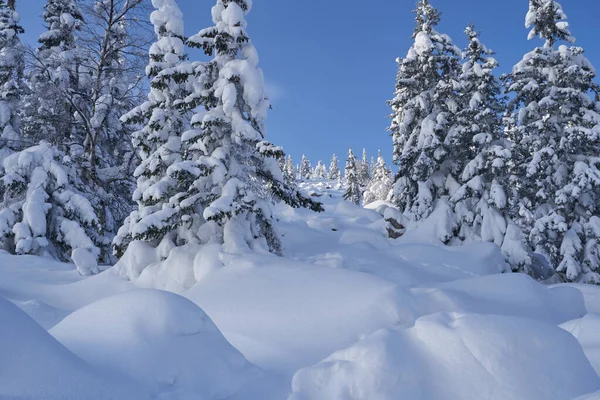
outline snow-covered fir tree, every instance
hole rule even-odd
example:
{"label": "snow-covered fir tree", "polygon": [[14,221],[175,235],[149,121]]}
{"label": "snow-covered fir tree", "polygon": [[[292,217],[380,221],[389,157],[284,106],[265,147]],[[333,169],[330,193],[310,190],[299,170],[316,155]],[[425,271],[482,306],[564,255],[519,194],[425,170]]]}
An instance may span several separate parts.
{"label": "snow-covered fir tree", "polygon": [[600,201],[600,172],[597,166],[597,157],[599,145],[600,119],[598,104],[591,100],[598,87],[593,81],[595,73],[582,48],[564,45],[554,46],[560,41],[573,42],[565,14],[559,2],[551,0],[530,0],[530,5],[525,24],[531,28],[529,39],[540,37],[545,43],[527,54],[504,79],[506,90],[511,96],[507,118],[507,133],[515,142],[515,158],[516,166],[512,183],[515,188],[515,212],[513,216],[523,228],[536,251],[543,254],[564,280],[600,283],[600,222],[598,205]]}
{"label": "snow-covered fir tree", "polygon": [[370,166],[371,178],[373,175],[377,164],[374,157],[371,157],[370,164]]}
{"label": "snow-covered fir tree", "polygon": [[[426,218],[433,211],[437,201],[447,194],[447,188],[453,179],[451,175],[454,171],[452,151],[444,143],[448,131],[452,125],[453,115],[457,108],[456,82],[460,66],[459,51],[453,44],[448,35],[438,33],[435,28],[440,19],[440,13],[426,0],[418,0],[416,12],[416,26],[413,37],[414,41],[406,57],[398,60],[399,67],[396,86],[395,98],[389,102],[392,109],[392,121],[390,129],[394,145],[394,161],[400,168],[394,185],[393,200],[405,214],[416,221]],[[452,229],[449,221],[446,231],[450,236]]]}
{"label": "snow-covered fir tree", "polygon": [[[293,186],[286,183],[278,163],[285,155],[281,148],[264,141],[265,130],[264,123],[269,105],[264,89],[262,72],[258,67],[258,57],[246,30],[246,16],[251,8],[251,3],[245,0],[231,1],[218,0],[212,11],[214,26],[203,30],[188,40],[188,45],[203,49],[206,54],[213,57],[209,62],[186,64],[165,69],[165,62],[179,63],[183,55],[181,12],[173,0],[153,0],[158,10],[152,15],[159,37],[172,30],[167,40],[152,47],[153,62],[163,62],[158,68],[149,67],[149,71],[156,71],[162,92],[168,90],[172,103],[160,111],[161,120],[171,122],[161,128],[169,152],[163,153],[171,163],[161,175],[161,180],[144,192],[140,191],[142,200],[159,200],[162,204],[161,208],[151,209],[152,213],[139,217],[142,210],[131,216],[123,243],[133,240],[140,240],[166,250],[165,259],[175,246],[220,243],[226,253],[239,254],[252,250],[266,250],[279,254],[283,250],[271,210],[272,202],[283,201],[293,207],[309,207],[317,212],[322,210],[321,205],[305,197]],[[185,76],[184,71],[192,71],[192,92],[180,106],[204,107],[191,118],[190,128],[180,137],[180,115],[172,111],[182,89],[177,86],[177,77]],[[143,163],[140,171],[147,171],[147,166]]]}
{"label": "snow-covered fir tree", "polygon": [[387,200],[393,185],[393,178],[392,171],[387,166],[381,151],[379,151],[377,162],[373,169],[372,176],[367,185],[363,197],[363,204],[366,205],[379,200],[383,201]]}
{"label": "snow-covered fir tree", "polygon": [[327,168],[324,163],[320,160],[319,160],[315,168],[313,175],[313,179],[322,180],[327,178]]}
{"label": "snow-covered fir tree", "polygon": [[0,0],[0,57],[1,61],[0,66],[0,162],[13,151],[21,148],[20,123],[19,111],[20,103],[24,90],[23,80],[24,70],[24,48],[18,36],[24,32],[19,23],[19,15],[6,1]]}
{"label": "snow-covered fir tree", "polygon": [[212,11],[214,26],[199,32],[187,41],[191,46],[203,49],[206,55],[214,57],[209,63],[201,68],[196,86],[196,93],[200,92],[205,111],[197,114],[192,118],[192,129],[185,134],[183,140],[186,147],[187,160],[181,165],[182,172],[187,166],[186,162],[193,161],[197,169],[192,172],[195,179],[185,198],[179,199],[184,221],[190,218],[189,214],[203,216],[195,222],[199,227],[199,240],[204,243],[220,242],[226,252],[237,254],[260,249],[280,255],[282,247],[270,206],[276,202],[283,202],[293,207],[305,207],[317,211],[322,211],[322,205],[302,195],[295,185],[286,183],[276,161],[285,156],[281,148],[265,141],[265,121],[270,104],[265,92],[262,70],[258,67],[259,57],[248,35],[246,17],[252,6],[251,0],[218,0]]}
{"label": "snow-covered fir tree", "polygon": [[352,150],[350,148],[348,157],[346,160],[345,170],[345,174],[346,190],[344,195],[344,199],[357,205],[360,205],[362,194],[361,183],[359,179],[359,167],[358,162]]}
{"label": "snow-covered fir tree", "polygon": [[359,181],[364,188],[368,183],[371,177],[371,172],[370,168],[367,154],[366,149],[363,148],[362,157],[361,161],[358,164],[358,171]]}
{"label": "snow-covered fir tree", "polygon": [[303,154],[302,157],[299,169],[300,179],[305,180],[310,180],[312,176],[312,172],[313,173],[311,164],[308,158]]}
{"label": "snow-covered fir tree", "polygon": [[495,243],[502,248],[513,269],[526,268],[530,263],[529,251],[524,236],[511,220],[508,214],[509,206],[511,153],[509,144],[503,136],[501,118],[505,105],[501,93],[500,83],[494,74],[498,64],[491,51],[480,41],[480,35],[471,24],[465,30],[469,44],[463,53],[464,60],[458,87],[461,98],[459,109],[455,116],[455,122],[446,139],[446,143],[455,157],[459,168],[458,180],[460,187],[450,198],[455,211],[457,225],[456,232],[460,242],[479,241],[487,241]]}
{"label": "snow-covered fir tree", "polygon": [[286,157],[285,162],[283,170],[284,177],[288,183],[293,184],[296,180],[296,173],[291,154]]}
{"label": "snow-covered fir tree", "polygon": [[330,164],[329,168],[328,179],[331,180],[338,180],[341,176],[341,171],[340,171],[338,158],[336,154],[333,154]]}
{"label": "snow-covered fir tree", "polygon": [[175,231],[181,222],[176,208],[171,202],[171,198],[182,191],[182,185],[177,178],[172,177],[170,167],[182,161],[181,150],[181,136],[187,129],[186,115],[179,107],[188,94],[186,80],[181,77],[178,68],[185,59],[185,53],[183,16],[175,0],[152,0],[156,10],[150,15],[157,38],[149,51],[149,63],[146,69],[151,88],[146,102],[135,108],[123,117],[123,122],[144,124],[142,128],[133,134],[133,143],[142,162],[135,170],[134,175],[137,179],[137,186],[133,197],[138,206],[125,221],[114,240],[115,251],[118,255],[122,254],[132,240],[138,240],[157,245],[164,240],[168,243],[177,243],[179,239]]}

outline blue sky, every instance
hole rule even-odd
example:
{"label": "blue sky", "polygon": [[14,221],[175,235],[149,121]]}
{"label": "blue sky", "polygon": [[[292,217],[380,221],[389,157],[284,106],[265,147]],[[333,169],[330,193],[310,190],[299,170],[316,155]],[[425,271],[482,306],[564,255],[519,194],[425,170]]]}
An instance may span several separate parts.
{"label": "blue sky", "polygon": [[[350,146],[359,154],[365,146],[370,156],[375,156],[380,148],[387,160],[391,159],[391,139],[386,131],[389,111],[385,101],[393,96],[397,57],[405,55],[411,44],[411,36],[414,25],[414,0],[255,0],[248,21],[251,38],[258,50],[273,105],[267,123],[269,140],[284,147],[297,163],[304,152],[315,165],[319,159],[328,162],[333,152],[345,157]],[[528,0],[431,0],[442,12],[442,20],[438,30],[449,34],[461,49],[465,44],[463,29],[471,20],[482,33],[482,41],[497,52],[501,72],[507,72],[525,53],[541,43],[538,39],[528,42],[524,21],[528,6]],[[600,4],[599,0],[561,0],[569,19],[572,32],[594,65],[600,69],[600,30],[599,26]],[[178,0],[185,17],[186,33],[191,35],[210,24],[210,10],[214,0]],[[40,15],[45,0],[19,0],[17,4],[26,32],[25,40],[33,45],[41,30]]]}

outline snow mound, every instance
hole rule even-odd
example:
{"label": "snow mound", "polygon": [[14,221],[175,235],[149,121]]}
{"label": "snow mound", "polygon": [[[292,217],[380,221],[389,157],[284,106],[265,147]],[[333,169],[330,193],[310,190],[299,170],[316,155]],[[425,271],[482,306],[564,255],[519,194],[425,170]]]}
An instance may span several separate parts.
{"label": "snow mound", "polygon": [[67,317],[51,330],[51,334],[77,355],[101,369],[109,370],[128,377],[150,389],[155,394],[167,395],[176,399],[225,399],[243,390],[246,384],[262,379],[266,374],[252,365],[234,348],[228,343],[208,316],[192,302],[176,294],[155,290],[137,290],[105,298],[80,309]]}
{"label": "snow mound", "polygon": [[59,343],[40,326],[15,305],[0,296],[0,398],[4,400],[29,399],[59,400],[68,399],[120,399],[127,400],[148,398],[140,388],[111,378],[101,373],[77,357]]}
{"label": "snow mound", "polygon": [[588,314],[581,318],[576,319],[563,323],[560,327],[572,334],[579,342],[582,346],[587,357],[598,374],[600,374],[600,315],[596,314]]}
{"label": "snow mound", "polygon": [[404,398],[414,400],[500,400],[513,399],[542,400],[565,400],[598,390],[600,382],[574,337],[559,328],[526,319],[503,316],[440,313],[418,319],[413,328],[398,331],[382,330],[371,335],[350,348],[335,353],[317,365],[297,372],[292,382],[293,392],[288,400],[394,400]]}

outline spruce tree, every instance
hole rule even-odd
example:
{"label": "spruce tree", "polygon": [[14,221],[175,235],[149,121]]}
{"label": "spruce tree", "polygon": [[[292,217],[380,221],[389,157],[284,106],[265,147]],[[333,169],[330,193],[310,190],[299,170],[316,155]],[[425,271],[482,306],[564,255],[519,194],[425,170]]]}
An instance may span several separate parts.
{"label": "spruce tree", "polygon": [[357,205],[360,205],[361,200],[362,196],[361,186],[359,178],[359,168],[358,163],[352,150],[350,148],[348,157],[346,161],[345,170],[346,191],[344,195],[344,199]]}
{"label": "spruce tree", "polygon": [[457,108],[457,95],[455,88],[460,65],[459,52],[447,35],[438,33],[435,29],[440,19],[440,13],[426,0],[419,0],[416,9],[416,26],[413,36],[414,42],[405,58],[398,60],[399,67],[396,86],[395,98],[389,102],[392,109],[390,130],[392,134],[394,146],[394,161],[398,166],[399,171],[394,185],[393,200],[404,213],[417,221],[425,218],[430,215],[439,199],[446,195],[452,173],[456,173],[452,152],[445,144],[445,139],[452,124],[453,115]]}
{"label": "spruce tree", "polygon": [[513,179],[515,211],[513,216],[523,228],[535,250],[544,255],[563,280],[600,283],[600,222],[598,205],[600,200],[600,173],[596,162],[599,145],[598,126],[600,119],[598,105],[591,99],[599,88],[593,81],[595,74],[593,66],[585,57],[583,48],[563,45],[555,46],[558,41],[574,42],[561,4],[552,0],[530,0],[530,5],[525,24],[531,28],[529,39],[539,36],[545,43],[527,54],[504,79],[505,89],[511,96],[506,121],[507,133],[515,142],[515,166]]}
{"label": "spruce tree", "polygon": [[372,178],[370,179],[363,195],[363,204],[366,205],[376,201],[383,201],[387,200],[393,185],[393,178],[392,171],[388,169],[381,151],[379,151],[377,162],[373,169]]}
{"label": "spruce tree", "polygon": [[363,148],[362,157],[361,161],[359,162],[358,167],[359,180],[361,184],[362,187],[365,187],[368,183],[371,177],[371,173],[367,155],[366,149]]}
{"label": "spruce tree", "polygon": [[330,164],[328,178],[330,180],[338,180],[341,176],[341,172],[339,168],[339,162],[337,157],[336,154],[333,154]]}
{"label": "spruce tree", "polygon": [[292,157],[291,155],[288,155],[286,159],[283,167],[283,171],[284,177],[289,184],[294,184],[296,180],[296,174],[293,162]]}
{"label": "spruce tree", "polygon": [[314,179],[321,180],[326,179],[327,175],[327,169],[326,167],[321,160],[319,160],[315,169],[313,176]]}
{"label": "spruce tree", "polygon": [[305,180],[310,180],[312,176],[312,167],[310,162],[307,157],[303,154],[302,157],[300,167],[299,166],[300,179]]}
{"label": "spruce tree", "polygon": [[513,224],[508,214],[509,206],[508,198],[510,193],[509,170],[512,156],[509,145],[502,133],[501,114],[505,106],[500,84],[494,73],[499,64],[493,56],[494,52],[481,43],[479,34],[473,25],[469,25],[465,31],[469,43],[463,54],[464,61],[458,87],[461,99],[458,111],[455,116],[455,123],[446,138],[446,143],[453,151],[459,170],[458,182],[461,186],[450,199],[457,217],[457,235],[460,242],[479,241],[489,241],[501,246],[508,260],[515,270],[528,266],[530,262],[529,253],[523,236]]}
{"label": "spruce tree", "polygon": [[24,48],[18,36],[24,32],[19,23],[19,16],[4,0],[0,0],[0,57],[2,61],[0,65],[0,162],[13,151],[22,148],[20,129],[19,107],[24,89],[23,81],[24,69]]}
{"label": "spruce tree", "polygon": [[134,193],[134,199],[138,206],[124,222],[113,242],[117,256],[121,255],[132,240],[146,241],[157,247],[161,242],[175,244],[183,240],[176,232],[181,222],[178,209],[170,199],[180,191],[182,185],[169,168],[182,160],[181,151],[181,136],[187,127],[186,116],[180,107],[189,92],[186,88],[186,82],[177,69],[186,58],[185,51],[183,25],[183,16],[175,0],[153,0],[156,9],[151,15],[151,19],[157,39],[149,51],[149,63],[146,69],[151,88],[147,101],[126,114],[122,119],[124,123],[144,124],[141,129],[133,134],[133,142],[142,163],[135,169],[134,175],[137,179],[137,187]]}
{"label": "spruce tree", "polygon": [[195,178],[185,195],[177,198],[179,208],[186,213],[182,218],[198,225],[200,243],[221,243],[225,252],[238,254],[260,249],[281,255],[282,247],[270,206],[276,202],[283,202],[293,207],[305,207],[322,212],[322,206],[301,194],[295,186],[286,183],[277,161],[285,156],[281,148],[265,141],[265,124],[269,103],[265,91],[262,71],[258,67],[258,56],[248,34],[246,18],[253,4],[250,0],[218,0],[212,11],[214,26],[204,30],[189,39],[188,45],[203,49],[205,54],[214,58],[200,69],[195,87],[205,111],[192,117],[191,130],[185,133],[183,140],[187,159],[176,169]]}

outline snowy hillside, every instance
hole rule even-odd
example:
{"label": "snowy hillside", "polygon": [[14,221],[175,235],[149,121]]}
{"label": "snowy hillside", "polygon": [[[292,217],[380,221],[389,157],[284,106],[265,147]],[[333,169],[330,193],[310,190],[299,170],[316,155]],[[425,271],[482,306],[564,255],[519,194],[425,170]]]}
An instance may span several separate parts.
{"label": "snowy hillside", "polygon": [[334,182],[302,183],[302,189],[322,201],[326,211],[320,214],[279,204],[275,209],[283,236],[284,257],[256,252],[243,256],[217,252],[213,254],[221,263],[206,261],[207,267],[190,276],[175,268],[169,271],[149,266],[134,282],[123,278],[123,262],[96,276],[81,277],[72,266],[41,257],[0,254],[0,399],[105,399],[372,400],[420,399],[435,400],[548,400],[599,399],[600,392],[600,287],[568,284],[545,286],[522,274],[509,273],[499,248],[488,242],[455,247],[425,243],[413,234],[388,240],[381,202],[376,210],[360,208],[343,200]]}

